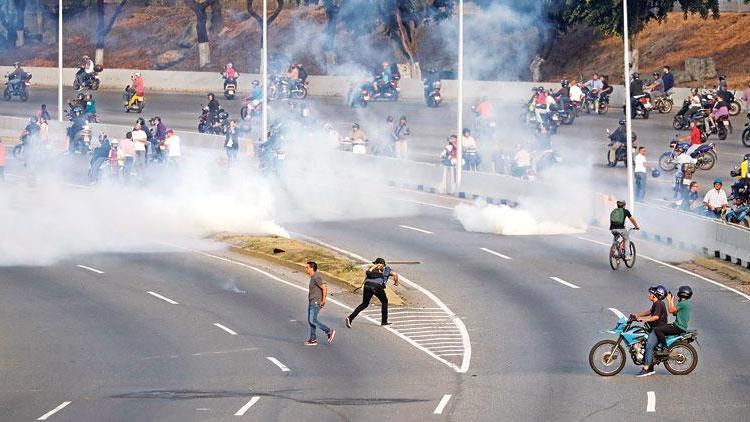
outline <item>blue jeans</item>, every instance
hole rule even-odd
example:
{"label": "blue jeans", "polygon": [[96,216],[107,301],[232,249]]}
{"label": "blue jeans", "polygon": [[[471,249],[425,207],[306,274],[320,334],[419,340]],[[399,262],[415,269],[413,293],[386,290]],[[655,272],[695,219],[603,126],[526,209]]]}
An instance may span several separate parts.
{"label": "blue jeans", "polygon": [[645,191],[646,187],[647,173],[641,172],[634,173],[635,177],[635,200],[641,202],[645,197]]}
{"label": "blue jeans", "polygon": [[646,344],[644,363],[649,366],[653,364],[654,349],[658,343],[658,339],[656,335],[654,330],[652,330],[649,335]]}
{"label": "blue jeans", "polygon": [[310,326],[310,340],[316,340],[317,337],[316,332],[317,327],[327,334],[332,330],[324,324],[318,321],[318,315],[321,309],[319,304],[315,303],[309,303],[308,308],[308,322]]}

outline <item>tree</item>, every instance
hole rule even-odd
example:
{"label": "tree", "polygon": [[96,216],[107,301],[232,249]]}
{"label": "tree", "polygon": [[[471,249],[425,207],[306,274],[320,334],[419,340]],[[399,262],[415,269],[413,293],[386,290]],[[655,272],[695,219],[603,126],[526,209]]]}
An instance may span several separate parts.
{"label": "tree", "polygon": [[[262,28],[263,22],[263,12],[264,11],[260,10],[260,14],[256,9],[256,6],[254,6],[254,3],[259,3],[258,9],[259,9],[262,9],[262,1],[252,0],[246,0],[246,4],[248,12],[256,21],[259,27]],[[284,4],[284,0],[276,0],[276,6],[268,17],[267,24],[269,28],[271,25],[279,15],[283,8]],[[263,34],[261,28],[261,34],[260,41],[261,49],[263,44]]]}
{"label": "tree", "polygon": [[221,20],[221,7],[220,0],[185,0],[187,6],[193,10],[196,15],[196,27],[199,55],[199,66],[202,68],[211,63],[210,50],[207,27],[207,8],[211,6],[212,12],[212,32],[216,32],[220,31],[220,23],[215,21],[215,19]]}
{"label": "tree", "polygon": [[[705,19],[709,17],[718,18],[719,14],[719,0],[680,0],[676,2],[672,0],[628,0],[628,24],[630,47],[630,67],[633,72],[638,70],[639,49],[638,42],[638,35],[649,22],[655,21],[661,23],[666,19],[668,13],[673,11],[678,4],[686,19],[689,14],[697,14]],[[606,35],[623,36],[623,27],[622,0],[615,1],[609,0],[582,0],[573,2],[565,2],[561,10],[562,21],[569,25],[581,22],[594,27]],[[744,0],[747,4],[750,0]]]}
{"label": "tree", "polygon": [[16,31],[16,46],[21,48],[24,44],[24,38],[25,18],[26,0],[14,0],[16,17],[15,29]]}
{"label": "tree", "polygon": [[117,5],[115,11],[105,25],[105,4],[104,0],[97,0],[97,38],[95,56],[95,63],[100,64],[104,64],[104,54],[105,38],[111,31],[116,20],[122,11],[127,0],[121,0]]}

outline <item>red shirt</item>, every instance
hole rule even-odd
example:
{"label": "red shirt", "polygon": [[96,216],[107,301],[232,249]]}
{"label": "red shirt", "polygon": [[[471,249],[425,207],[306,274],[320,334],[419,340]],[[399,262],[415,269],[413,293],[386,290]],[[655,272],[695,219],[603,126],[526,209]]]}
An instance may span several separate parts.
{"label": "red shirt", "polygon": [[0,167],[4,167],[6,164],[6,150],[5,145],[1,144],[0,145]]}
{"label": "red shirt", "polygon": [[237,73],[235,69],[233,68],[225,67],[224,72],[226,75],[228,79],[236,79],[237,75]]}
{"label": "red shirt", "polygon": [[690,136],[691,140],[690,144],[693,145],[698,145],[702,144],[701,139],[701,133],[700,128],[699,130],[697,126],[691,129]]}
{"label": "red shirt", "polygon": [[134,87],[136,95],[142,97],[144,96],[144,81],[142,77],[136,77],[134,81]]}
{"label": "red shirt", "polygon": [[536,101],[536,105],[542,106],[546,106],[546,95],[545,93],[541,93],[537,95]]}

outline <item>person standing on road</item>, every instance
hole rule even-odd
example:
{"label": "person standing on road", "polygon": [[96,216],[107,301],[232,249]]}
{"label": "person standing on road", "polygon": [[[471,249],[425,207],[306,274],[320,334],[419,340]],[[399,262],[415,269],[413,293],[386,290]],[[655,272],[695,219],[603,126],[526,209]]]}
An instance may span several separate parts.
{"label": "person standing on road", "polygon": [[366,276],[363,287],[363,301],[350,315],[345,318],[346,328],[351,328],[352,322],[360,312],[368,307],[373,295],[377,297],[381,303],[381,326],[391,325],[388,321],[388,301],[385,289],[389,277],[393,277],[395,286],[399,286],[399,275],[391,270],[383,258],[377,258],[366,271]]}
{"label": "person standing on road", "polygon": [[147,160],[147,150],[146,146],[148,143],[148,137],[146,133],[143,129],[140,121],[137,121],[131,134],[134,145],[135,155],[135,164],[138,172],[143,172],[145,168]]}
{"label": "person standing on road", "polygon": [[654,330],[667,324],[667,312],[666,307],[663,301],[667,294],[666,288],[661,285],[657,285],[648,289],[649,294],[648,298],[652,303],[650,310],[632,315],[640,322],[650,323],[652,330],[649,334],[645,348],[644,366],[637,376],[642,377],[649,376],[654,374],[653,359],[654,349],[657,343],[658,338]]}
{"label": "person standing on road", "polygon": [[171,164],[177,164],[180,160],[181,156],[181,152],[180,139],[175,133],[173,129],[168,129],[166,138],[162,147],[166,149],[166,154],[168,158],[168,162]]}
{"label": "person standing on road", "polygon": [[458,140],[456,135],[451,135],[441,154],[441,162],[443,166],[443,174],[441,186],[441,193],[452,194],[455,186],[456,186],[457,173],[456,169],[457,159],[457,144]]}
{"label": "person standing on road", "polygon": [[392,135],[394,142],[395,150],[395,154],[396,158],[403,159],[407,159],[407,138],[410,134],[409,126],[408,128],[407,124],[407,120],[405,116],[401,116],[398,123],[393,130]]}
{"label": "person standing on road", "polygon": [[238,129],[235,120],[230,120],[225,136],[224,147],[227,153],[228,167],[232,167],[237,160],[239,149],[239,127]]}
{"label": "person standing on road", "polygon": [[132,132],[126,132],[126,138],[120,142],[120,150],[122,154],[123,158],[123,179],[128,182],[135,158],[135,145],[132,138]]}
{"label": "person standing on road", "polygon": [[644,202],[647,178],[647,172],[646,147],[642,146],[638,148],[638,153],[634,159],[634,172],[636,189],[635,194],[635,202]]}
{"label": "person standing on road", "polygon": [[306,346],[317,346],[317,328],[320,328],[327,336],[328,344],[332,344],[335,336],[335,331],[318,320],[319,312],[325,307],[327,298],[327,284],[319,272],[317,263],[313,261],[307,261],[305,269],[306,274],[310,276],[308,292],[308,323],[310,327],[310,334],[309,338],[305,343]]}
{"label": "person standing on road", "polygon": [[663,74],[661,78],[662,80],[662,87],[664,92],[667,93],[674,87],[674,76],[671,72],[670,66],[666,65],[662,68]]}

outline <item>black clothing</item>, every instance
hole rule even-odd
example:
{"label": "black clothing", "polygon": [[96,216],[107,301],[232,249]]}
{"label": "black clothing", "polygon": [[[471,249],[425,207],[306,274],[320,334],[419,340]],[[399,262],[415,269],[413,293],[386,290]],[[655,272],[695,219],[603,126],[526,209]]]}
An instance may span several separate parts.
{"label": "black clothing", "polygon": [[623,127],[619,127],[613,133],[609,135],[609,138],[612,142],[625,144],[627,141],[626,129]]}
{"label": "black clothing", "polygon": [[208,102],[207,106],[209,110],[209,112],[213,113],[217,113],[219,111],[220,107],[220,105],[218,101],[215,98]]}
{"label": "black clothing", "polygon": [[555,95],[556,96],[569,97],[570,88],[568,87],[561,87],[557,92]]}
{"label": "black clothing", "polygon": [[663,88],[664,92],[666,92],[670,90],[674,87],[674,77],[672,73],[665,73],[662,77]]}
{"label": "black clothing", "polygon": [[375,283],[365,282],[363,289],[363,301],[348,317],[350,321],[353,321],[360,312],[368,307],[373,295],[379,299],[381,303],[381,324],[387,324],[388,308],[388,300],[385,291],[385,287]]}
{"label": "black clothing", "polygon": [[642,81],[638,79],[639,80],[632,80],[630,84],[630,92],[631,96],[636,96],[643,95],[643,83]]}
{"label": "black clothing", "polygon": [[673,324],[666,324],[661,326],[654,328],[654,332],[658,340],[657,345],[661,345],[666,347],[666,336],[678,335],[683,334],[685,331]]}
{"label": "black clothing", "polygon": [[[233,129],[227,129],[227,132],[225,134],[225,138],[224,147],[231,149],[239,149],[239,131],[237,127]],[[229,144],[231,140],[231,145]]]}
{"label": "black clothing", "polygon": [[667,310],[665,305],[663,301],[659,300],[653,303],[650,312],[650,316],[659,316],[659,319],[652,321],[648,324],[653,328],[659,327],[667,325]]}

